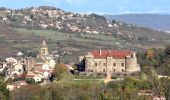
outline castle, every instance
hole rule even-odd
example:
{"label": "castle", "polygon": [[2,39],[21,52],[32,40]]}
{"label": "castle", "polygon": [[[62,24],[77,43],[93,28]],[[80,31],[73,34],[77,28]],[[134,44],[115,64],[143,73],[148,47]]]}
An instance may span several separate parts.
{"label": "castle", "polygon": [[139,72],[140,70],[139,63],[138,65],[137,60],[136,53],[132,51],[124,50],[112,50],[114,51],[108,50],[95,50],[97,51],[88,52],[87,55],[83,56],[80,56],[79,59],[80,62],[84,61],[85,67],[85,72],[101,73],[105,72],[104,73],[110,72],[108,73],[128,73]]}

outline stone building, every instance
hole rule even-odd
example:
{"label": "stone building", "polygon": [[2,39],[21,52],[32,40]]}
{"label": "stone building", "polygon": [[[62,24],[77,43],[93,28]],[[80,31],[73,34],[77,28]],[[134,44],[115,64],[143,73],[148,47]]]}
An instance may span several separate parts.
{"label": "stone building", "polygon": [[24,63],[26,67],[26,70],[29,71],[34,70],[32,69],[37,70],[41,70],[43,65],[47,65],[51,68],[54,68],[55,64],[55,61],[53,60],[53,56],[49,54],[48,49],[48,47],[45,40],[43,40],[42,43],[41,47],[39,51],[39,53],[36,58],[31,57],[27,57],[24,59]]}
{"label": "stone building", "polygon": [[128,73],[139,72],[140,70],[139,64],[137,62],[137,58],[135,52],[126,50],[117,50],[119,51],[113,50],[115,51],[107,50],[95,50],[97,51],[88,52],[87,55],[83,56],[80,56],[79,61],[80,59],[80,62],[84,61],[85,67],[85,72],[94,72],[98,73],[102,72],[117,73]]}
{"label": "stone building", "polygon": [[46,60],[46,56],[49,55],[48,48],[45,40],[43,40],[42,45],[40,49],[39,53],[38,57],[39,56],[38,58],[40,58],[44,60]]}

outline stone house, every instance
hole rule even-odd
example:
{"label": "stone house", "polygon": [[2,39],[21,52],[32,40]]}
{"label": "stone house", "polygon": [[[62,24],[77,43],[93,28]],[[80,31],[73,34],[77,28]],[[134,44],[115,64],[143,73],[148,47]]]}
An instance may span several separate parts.
{"label": "stone house", "polygon": [[79,61],[82,62],[84,61],[85,68],[85,72],[92,72],[101,73],[105,72],[114,73],[128,73],[139,72],[140,70],[139,63],[138,65],[137,60],[136,53],[132,51],[126,50],[94,50],[96,51],[88,52],[86,56],[81,56],[79,57]]}

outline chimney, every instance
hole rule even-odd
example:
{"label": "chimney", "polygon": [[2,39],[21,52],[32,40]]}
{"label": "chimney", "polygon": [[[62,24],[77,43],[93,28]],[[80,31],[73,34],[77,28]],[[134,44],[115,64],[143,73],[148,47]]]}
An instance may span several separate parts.
{"label": "chimney", "polygon": [[133,56],[134,57],[136,57],[136,53],[134,51]]}
{"label": "chimney", "polygon": [[99,49],[100,57],[102,52],[101,50],[100,50]]}

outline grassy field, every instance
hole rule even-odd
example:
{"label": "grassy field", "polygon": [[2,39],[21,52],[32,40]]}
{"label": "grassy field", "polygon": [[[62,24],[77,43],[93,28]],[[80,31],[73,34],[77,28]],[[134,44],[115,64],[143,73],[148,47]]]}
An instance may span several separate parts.
{"label": "grassy field", "polygon": [[[67,51],[72,52],[72,55],[60,55],[62,56],[61,60],[64,61],[70,62],[75,61],[73,62],[77,61],[79,55],[81,55],[91,50],[106,49],[111,49],[121,47],[124,42],[124,41],[121,40],[116,38],[113,36],[104,35],[100,34],[96,35],[92,34],[84,34],[68,33],[64,33],[53,30],[43,29],[35,30],[29,30],[25,28],[11,28],[12,32],[13,32],[18,35],[13,35],[16,37],[11,36],[11,38],[10,39],[6,39],[5,42],[8,42],[10,47],[8,49],[13,51],[20,50],[25,49],[23,50],[39,51],[42,41],[42,39],[46,39],[50,53],[53,50],[60,50],[60,53]],[[119,43],[118,45],[116,44]]]}
{"label": "grassy field", "polygon": [[116,38],[115,38],[112,36],[102,35],[86,34],[81,35],[77,36],[79,34],[75,34],[63,33],[52,30],[30,30],[22,28],[14,28],[15,31],[22,33],[26,35],[35,35],[41,37],[45,37],[43,38],[49,39],[54,41],[67,40],[75,40],[75,41],[88,43],[90,42],[95,43],[99,43],[105,45],[112,45],[116,43],[117,42],[122,42]]}
{"label": "grassy field", "polygon": [[31,35],[35,35],[41,37],[43,37],[47,39],[56,40],[56,41],[59,40],[65,40],[69,39],[69,35],[65,33],[61,33],[53,30],[30,30],[23,28],[14,28],[15,31],[22,33],[26,35],[29,35],[27,34]]}

